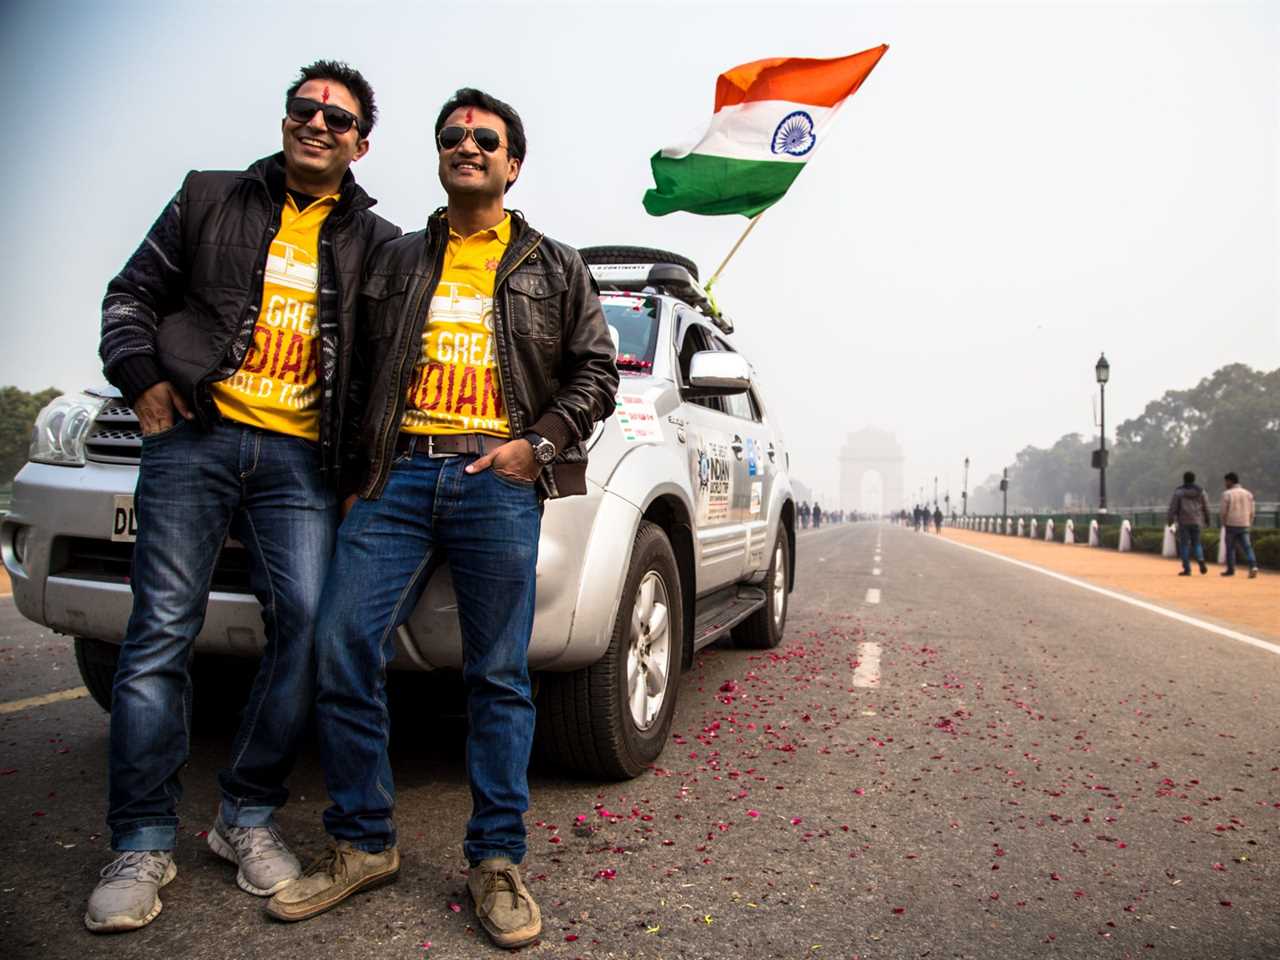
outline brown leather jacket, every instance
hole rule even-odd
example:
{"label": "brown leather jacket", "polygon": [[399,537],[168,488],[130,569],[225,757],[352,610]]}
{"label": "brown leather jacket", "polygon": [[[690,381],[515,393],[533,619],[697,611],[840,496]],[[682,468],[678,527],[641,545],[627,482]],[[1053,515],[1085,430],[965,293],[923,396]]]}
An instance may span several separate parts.
{"label": "brown leather jacket", "polygon": [[[513,439],[531,430],[555,442],[556,460],[542,471],[537,486],[545,499],[585,493],[586,450],[583,444],[595,425],[613,412],[619,382],[614,347],[593,280],[579,253],[531,228],[520,214],[512,211],[512,238],[496,272],[494,296],[494,340],[504,402]],[[443,208],[431,215],[425,228],[384,244],[370,263],[362,293],[356,367],[363,372],[363,416],[349,420],[353,428],[346,441],[348,488],[367,499],[377,499],[385,488],[404,411],[406,393],[418,358],[430,300],[439,283],[449,232]]]}

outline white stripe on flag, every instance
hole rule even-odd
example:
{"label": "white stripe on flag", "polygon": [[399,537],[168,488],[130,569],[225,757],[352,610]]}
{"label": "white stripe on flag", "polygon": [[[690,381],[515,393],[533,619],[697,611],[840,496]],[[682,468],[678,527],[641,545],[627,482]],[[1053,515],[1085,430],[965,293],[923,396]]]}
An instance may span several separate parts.
{"label": "white stripe on flag", "polygon": [[839,107],[823,107],[784,101],[751,101],[746,103],[726,107],[714,114],[710,125],[700,141],[666,148],[661,151],[664,157],[679,158],[694,153],[731,159],[804,163],[813,154],[811,150],[799,156],[784,152],[773,152],[772,147],[775,134],[783,120],[793,113],[802,112],[810,118],[818,144],[824,130]]}

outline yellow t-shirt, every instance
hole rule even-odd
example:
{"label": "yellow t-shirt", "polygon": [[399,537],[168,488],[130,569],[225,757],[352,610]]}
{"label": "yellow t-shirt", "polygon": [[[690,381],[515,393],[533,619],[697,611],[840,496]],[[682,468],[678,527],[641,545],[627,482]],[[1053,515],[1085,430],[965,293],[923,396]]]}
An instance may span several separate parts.
{"label": "yellow t-shirt", "polygon": [[409,433],[444,435],[479,432],[507,439],[510,430],[502,395],[493,334],[493,297],[497,268],[510,241],[511,221],[509,214],[496,226],[464,238],[451,229],[440,281],[431,302],[422,339],[422,351],[407,393],[402,429]]}
{"label": "yellow t-shirt", "polygon": [[318,199],[300,211],[292,195],[287,195],[278,232],[272,241],[265,267],[261,309],[248,351],[236,375],[212,385],[212,396],[221,414],[229,419],[274,432],[318,440],[320,385],[318,375],[320,343],[318,334],[319,232],[338,199],[336,194]]}

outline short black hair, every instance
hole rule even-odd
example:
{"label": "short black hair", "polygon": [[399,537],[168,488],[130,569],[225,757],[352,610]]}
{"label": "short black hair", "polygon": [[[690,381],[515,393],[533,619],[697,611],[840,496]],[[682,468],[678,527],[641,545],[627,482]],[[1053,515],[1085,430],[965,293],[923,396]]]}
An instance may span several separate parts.
{"label": "short black hair", "polygon": [[1238,475],[1234,472],[1229,472],[1224,475],[1224,480],[1229,483],[1239,483]]}
{"label": "short black hair", "polygon": [[474,88],[461,88],[442,107],[435,125],[435,135],[437,140],[449,116],[456,110],[462,107],[473,107],[485,110],[496,115],[502,119],[507,129],[507,147],[509,156],[521,162],[525,159],[527,144],[522,120],[514,108],[484,92]]}
{"label": "short black hair", "polygon": [[1192,484],[1195,482],[1196,476],[1194,472],[1190,471],[1186,471],[1183,475],[1183,480],[1184,484]]}
{"label": "short black hair", "polygon": [[346,87],[358,102],[360,115],[357,127],[362,138],[369,135],[377,120],[377,109],[372,88],[368,82],[358,70],[341,61],[318,60],[302,68],[296,81],[286,90],[286,103],[296,95],[301,86],[312,80],[328,80],[339,83]]}

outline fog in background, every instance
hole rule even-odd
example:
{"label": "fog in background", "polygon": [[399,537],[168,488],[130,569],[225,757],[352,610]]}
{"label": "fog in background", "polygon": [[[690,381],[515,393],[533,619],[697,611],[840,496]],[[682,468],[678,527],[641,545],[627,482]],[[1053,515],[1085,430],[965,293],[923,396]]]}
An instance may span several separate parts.
{"label": "fog in background", "polygon": [[838,453],[847,433],[871,425],[895,433],[907,456],[906,497],[939,477],[958,505],[963,458],[971,457],[970,489],[1030,444],[1048,446],[1068,431],[1093,435],[1094,362],[1103,349],[1111,363],[1107,425],[1133,417],[1168,388],[1187,388],[1228,362],[1280,367],[1280,155],[1280,3],[719,4],[460,4],[438,11],[407,3],[5,3],[0,6],[0,75],[9,109],[5,212],[0,229],[0,384],[71,389],[102,380],[96,353],[101,294],[190,168],[239,168],[279,148],[283,93],[301,64],[323,57],[349,60],[373,83],[382,114],[369,155],[353,169],[383,215],[412,230],[441,202],[431,128],[439,105],[460,85],[478,86],[512,103],[526,120],[530,156],[509,201],[548,234],[578,246],[616,242],[670,248],[694,257],[708,277],[747,223],[743,217],[648,216],[641,207],[651,153],[701,130],[711,116],[715,75],[742,62],[773,56],[836,57],[888,42],[890,51],[847,106],[786,198],[767,213],[717,285],[719,302],[737,321],[736,343],[755,363],[771,413],[785,429],[795,474],[837,508]]}

